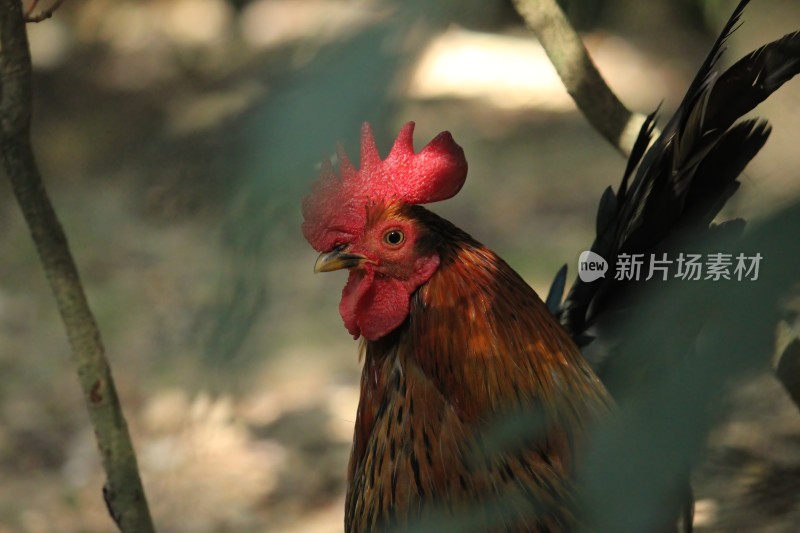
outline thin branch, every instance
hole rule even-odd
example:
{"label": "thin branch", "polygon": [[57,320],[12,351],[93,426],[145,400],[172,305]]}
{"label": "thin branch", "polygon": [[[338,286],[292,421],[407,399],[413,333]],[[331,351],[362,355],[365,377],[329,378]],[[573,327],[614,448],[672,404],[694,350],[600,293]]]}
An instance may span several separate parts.
{"label": "thin branch", "polygon": [[581,39],[569,22],[555,0],[513,0],[515,7],[541,43],[567,90],[592,126],[626,157],[630,154],[640,129],[646,117],[638,113],[633,113],[626,108],[606,84],[589,55]]}
{"label": "thin branch", "polygon": [[28,8],[25,12],[24,17],[27,20],[32,14],[36,9],[40,0],[32,0],[29,7]]}
{"label": "thin branch", "polygon": [[87,302],[65,235],[47,195],[33,153],[30,141],[31,95],[31,61],[23,14],[20,0],[0,0],[0,158],[27,223],[66,329],[84,398],[95,433],[107,478],[104,490],[105,499],[112,517],[123,532],[150,532],[154,530],[140,478],[135,455],[96,323]]}
{"label": "thin branch", "polygon": [[49,8],[42,10],[35,14],[34,12],[40,0],[33,0],[28,10],[25,12],[24,17],[25,22],[32,23],[36,23],[41,22],[52,17],[56,10],[58,10],[65,1],[66,0],[55,0]]}

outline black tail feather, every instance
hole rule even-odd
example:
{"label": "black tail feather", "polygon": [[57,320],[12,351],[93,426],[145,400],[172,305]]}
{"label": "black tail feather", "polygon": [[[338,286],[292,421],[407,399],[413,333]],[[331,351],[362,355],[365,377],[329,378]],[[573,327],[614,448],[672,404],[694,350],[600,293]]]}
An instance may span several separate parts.
{"label": "black tail feather", "polygon": [[800,69],[800,32],[793,32],[752,52],[734,64],[716,81],[710,94],[706,119],[712,127],[719,129],[728,128],[736,120],[753,109],[787,81],[797,74]]}
{"label": "black tail feather", "polygon": [[647,116],[641,127],[637,138],[632,149],[617,195],[621,200],[625,198],[627,192],[628,182],[630,177],[636,169],[641,161],[650,143],[657,119],[657,116],[661,106],[660,104],[652,113]]}
{"label": "black tail feather", "polygon": [[695,180],[685,199],[684,206],[684,218],[682,225],[692,227],[707,227],[738,188],[739,184],[737,178],[751,160],[765,144],[772,130],[766,121],[758,119],[752,119],[736,124],[727,132],[707,155],[698,167]]}
{"label": "black tail feather", "polygon": [[611,275],[590,284],[576,279],[565,301],[560,316],[562,323],[575,339],[587,338],[586,331],[624,290],[624,284],[613,279],[618,253],[647,253],[668,248],[676,235],[691,231],[708,231],[709,225],[738,187],[738,177],[748,163],[764,145],[770,133],[768,123],[760,120],[737,121],[800,71],[800,32],[791,33],[752,52],[721,73],[716,68],[726,41],[735,30],[748,0],[743,0],[735,9],[699,70],[680,105],[658,138],[648,148],[655,121],[655,112],[648,117],[641,129],[616,195],[609,189],[603,194],[598,211],[596,237],[591,249],[608,260]]}

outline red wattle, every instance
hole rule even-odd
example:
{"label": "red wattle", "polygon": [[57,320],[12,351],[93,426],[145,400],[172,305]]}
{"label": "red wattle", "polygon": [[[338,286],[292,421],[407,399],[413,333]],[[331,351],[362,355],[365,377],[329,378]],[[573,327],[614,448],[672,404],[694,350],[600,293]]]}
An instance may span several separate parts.
{"label": "red wattle", "polygon": [[343,291],[340,306],[340,313],[347,329],[356,339],[362,334],[367,340],[374,341],[386,335],[401,325],[408,315],[410,306],[410,294],[406,284],[399,280],[375,276],[373,272],[362,272],[354,270],[350,272],[348,281]]}

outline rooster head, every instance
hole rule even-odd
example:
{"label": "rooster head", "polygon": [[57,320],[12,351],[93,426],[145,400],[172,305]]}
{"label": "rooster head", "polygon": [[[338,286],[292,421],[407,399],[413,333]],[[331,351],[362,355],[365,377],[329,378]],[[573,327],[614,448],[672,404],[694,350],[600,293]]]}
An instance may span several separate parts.
{"label": "rooster head", "polygon": [[362,335],[369,340],[377,340],[401,325],[408,315],[411,295],[434,274],[440,261],[428,231],[407,207],[443,200],[454,196],[461,188],[466,178],[467,164],[463,151],[448,132],[441,132],[417,154],[413,147],[414,122],[408,122],[401,130],[386,159],[380,159],[370,125],[366,122],[362,127],[360,168],[356,169],[340,146],[338,152],[341,178],[336,174],[330,162],[325,162],[320,177],[302,203],[304,237],[320,254],[314,268],[317,273],[348,268],[350,272],[340,305],[340,313],[349,332],[356,338]]}

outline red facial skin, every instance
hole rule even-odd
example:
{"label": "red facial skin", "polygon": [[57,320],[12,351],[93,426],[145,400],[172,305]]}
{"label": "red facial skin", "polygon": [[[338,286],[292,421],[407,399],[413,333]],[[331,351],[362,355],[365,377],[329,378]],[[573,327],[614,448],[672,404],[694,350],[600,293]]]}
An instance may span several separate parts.
{"label": "red facial skin", "polygon": [[424,228],[406,218],[395,208],[372,207],[368,216],[370,220],[363,234],[353,239],[345,248],[346,252],[360,254],[368,258],[357,267],[351,268],[348,281],[343,291],[339,309],[347,329],[356,339],[362,335],[368,340],[373,341],[382,337],[401,325],[408,315],[411,295],[434,274],[440,263],[439,254],[420,243],[420,238]]}
{"label": "red facial skin", "polygon": [[[410,122],[403,126],[391,150],[385,159],[380,158],[370,125],[366,123],[362,126],[360,168],[356,169],[343,150],[339,149],[339,176],[329,162],[324,163],[322,174],[302,203],[304,236],[316,250],[323,253],[357,254],[366,258],[354,266],[353,258],[330,269],[351,267],[350,277],[343,291],[340,309],[346,328],[356,338],[362,335],[369,340],[377,340],[401,325],[408,315],[410,300],[415,291],[431,277],[441,261],[429,238],[425,238],[425,228],[404,213],[408,207],[447,199],[456,194],[464,184],[468,167],[463,151],[448,132],[441,132],[419,152],[415,152],[413,144],[414,123]],[[393,229],[403,233],[403,242],[389,243],[384,238]]]}

